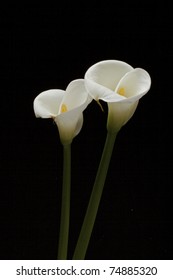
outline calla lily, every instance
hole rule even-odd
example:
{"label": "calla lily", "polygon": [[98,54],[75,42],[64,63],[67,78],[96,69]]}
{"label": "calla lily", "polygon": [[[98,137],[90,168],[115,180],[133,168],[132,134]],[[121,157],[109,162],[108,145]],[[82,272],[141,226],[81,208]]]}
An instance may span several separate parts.
{"label": "calla lily", "polygon": [[85,75],[85,86],[92,98],[99,102],[100,99],[108,103],[108,116],[107,127],[110,132],[117,133],[124,124],[131,118],[135,111],[138,104],[139,99],[148,92],[151,84],[151,80],[149,74],[144,70],[140,68],[135,69],[127,63],[121,61],[113,60],[106,60],[97,63],[90,67],[87,71]]}
{"label": "calla lily", "polygon": [[34,103],[34,110],[36,117],[47,118],[53,118],[58,127],[59,132],[61,141],[63,144],[67,144],[71,143],[73,138],[79,133],[82,127],[83,123],[83,112],[92,99],[88,94],[84,85],[84,79],[73,80],[67,87],[66,90],[54,89],[45,91],[41,93],[35,98]]}

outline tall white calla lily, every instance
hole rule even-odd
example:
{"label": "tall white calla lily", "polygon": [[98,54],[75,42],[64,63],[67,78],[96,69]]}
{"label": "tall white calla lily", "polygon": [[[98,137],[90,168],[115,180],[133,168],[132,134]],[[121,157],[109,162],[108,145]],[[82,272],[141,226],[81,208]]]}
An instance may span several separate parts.
{"label": "tall white calla lily", "polygon": [[140,68],[135,69],[127,63],[121,61],[113,60],[106,60],[97,63],[90,67],[87,71],[85,75],[85,85],[90,95],[97,101],[102,100],[108,103],[108,119],[107,126],[108,130],[114,132],[118,132],[123,125],[131,118],[135,111],[138,104],[139,99],[148,92],[149,88],[150,90],[151,80],[149,74],[144,70]]}
{"label": "tall white calla lily", "polygon": [[151,84],[151,80],[149,74],[144,70],[140,68],[135,69],[126,63],[114,60],[105,60],[90,67],[85,74],[85,86],[92,98],[98,102],[102,100],[108,103],[107,137],[105,143],[101,159],[93,187],[85,217],[78,240],[73,257],[73,259],[84,259],[89,242],[96,217],[108,169],[117,133],[126,122],[131,118],[137,107],[139,99],[148,92]]}
{"label": "tall white calla lily", "polygon": [[62,194],[61,210],[60,227],[59,238],[58,255],[58,259],[67,259],[68,242],[70,217],[70,200],[71,178],[71,143],[73,139],[80,131],[82,127],[83,123],[83,111],[92,100],[85,88],[83,79],[79,79],[71,82],[67,87],[65,91],[57,89],[48,90],[41,93],[35,98],[34,103],[34,110],[36,117],[47,118],[53,118],[58,127],[59,132],[61,141],[63,145],[63,171]]}
{"label": "tall white calla lily", "polygon": [[92,99],[88,94],[84,85],[84,79],[79,79],[71,82],[67,87],[65,91],[57,89],[48,90],[41,93],[35,98],[34,103],[34,110],[36,117],[47,118],[53,118],[58,127],[59,132],[61,141],[64,144],[69,144],[73,139],[80,131],[82,127],[83,123],[83,112]]}

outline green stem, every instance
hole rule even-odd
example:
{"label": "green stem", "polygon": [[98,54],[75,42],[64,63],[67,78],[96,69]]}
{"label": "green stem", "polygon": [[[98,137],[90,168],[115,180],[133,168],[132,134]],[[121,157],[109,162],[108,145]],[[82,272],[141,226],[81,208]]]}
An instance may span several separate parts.
{"label": "green stem", "polygon": [[63,260],[67,259],[68,242],[69,230],[70,209],[70,195],[71,175],[71,144],[67,144],[69,145],[63,145],[63,176],[62,193],[61,212],[60,229],[59,238],[58,257],[59,260]]}
{"label": "green stem", "polygon": [[102,156],[98,170],[93,188],[88,206],[84,220],[79,237],[75,250],[73,257],[74,260],[83,260],[85,257],[92,231],[98,210],[102,194],[105,181],[113,149],[115,140],[116,138],[116,134],[111,134],[113,133],[108,132]]}

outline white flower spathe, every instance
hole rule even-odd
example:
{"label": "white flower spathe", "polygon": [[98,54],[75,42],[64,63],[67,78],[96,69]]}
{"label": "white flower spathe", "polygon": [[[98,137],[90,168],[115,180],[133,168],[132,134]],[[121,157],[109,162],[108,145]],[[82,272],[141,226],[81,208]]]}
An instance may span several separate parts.
{"label": "white flower spathe", "polygon": [[102,100],[108,103],[108,117],[107,126],[108,130],[114,133],[119,131],[122,126],[131,118],[135,111],[138,104],[139,99],[149,91],[151,84],[151,80],[149,74],[144,70],[140,68],[135,69],[127,63],[121,61],[113,60],[106,60],[97,63],[90,67],[87,71],[85,75],[85,84],[86,88],[93,99],[97,101]]}
{"label": "white flower spathe", "polygon": [[66,90],[54,89],[48,90],[41,93],[35,98],[34,103],[34,110],[36,117],[47,118],[53,118],[58,127],[59,132],[61,141],[63,144],[67,144],[71,143],[73,139],[80,131],[82,127],[83,123],[83,112],[92,99],[88,94],[84,85],[84,79],[78,79],[73,81],[67,86]]}

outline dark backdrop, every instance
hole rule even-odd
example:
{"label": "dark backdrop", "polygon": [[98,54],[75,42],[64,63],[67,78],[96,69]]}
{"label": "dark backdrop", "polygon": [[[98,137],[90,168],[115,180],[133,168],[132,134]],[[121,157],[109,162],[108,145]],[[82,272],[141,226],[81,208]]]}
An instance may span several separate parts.
{"label": "dark backdrop", "polygon": [[[151,7],[144,2],[136,5],[110,1],[92,1],[91,4],[83,2],[80,6],[66,3],[53,7],[1,9],[0,26],[0,80],[1,84],[0,95],[1,100],[0,139],[0,236],[1,240],[0,251],[0,259],[56,259],[61,197],[62,163],[62,150],[57,129],[51,120],[36,119],[33,110],[33,100],[42,91],[54,88],[64,89],[71,80],[83,77],[87,69],[96,62],[107,59],[116,59],[124,61],[135,67],[142,67],[151,74],[152,86],[148,94],[142,98],[133,118],[123,127],[118,136],[97,218],[88,250],[86,259],[173,259],[172,242],[172,135],[172,47],[171,8],[165,3],[159,2]],[[94,102],[84,112],[84,125],[80,134],[74,139],[72,147],[72,189],[69,258],[71,258],[85,211],[106,136],[106,105],[104,114]]]}

